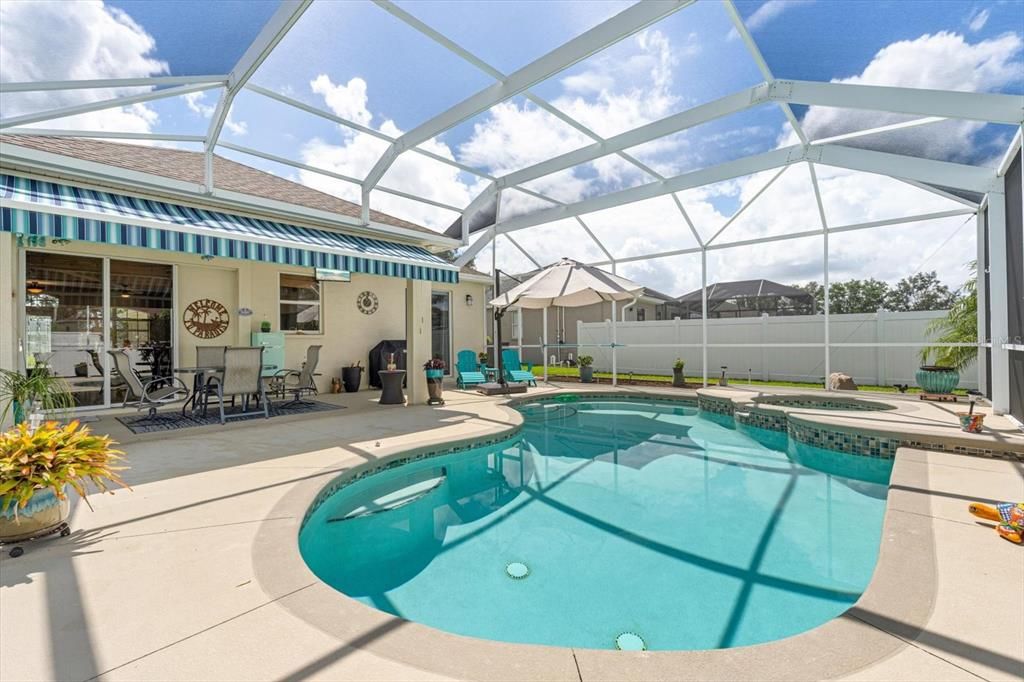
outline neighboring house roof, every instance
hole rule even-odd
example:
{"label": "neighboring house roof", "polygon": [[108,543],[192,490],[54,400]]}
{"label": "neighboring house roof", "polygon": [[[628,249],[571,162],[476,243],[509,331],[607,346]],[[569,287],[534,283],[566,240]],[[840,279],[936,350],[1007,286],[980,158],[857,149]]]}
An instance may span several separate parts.
{"label": "neighboring house roof", "polygon": [[[801,289],[764,279],[727,282],[721,282],[708,285],[708,301],[724,301],[736,298],[779,297],[806,299],[813,298],[809,293]],[[702,299],[702,290],[698,289],[674,299],[679,303],[699,303]]]}
{"label": "neighboring house roof", "polygon": [[[202,152],[79,138],[5,134],[0,137],[0,142],[163,177],[180,181],[200,184],[204,182],[204,156]],[[361,215],[360,205],[308,187],[264,171],[215,155],[213,157],[213,177],[216,188],[357,218]],[[411,222],[371,209],[370,221],[438,236],[437,232]]]}

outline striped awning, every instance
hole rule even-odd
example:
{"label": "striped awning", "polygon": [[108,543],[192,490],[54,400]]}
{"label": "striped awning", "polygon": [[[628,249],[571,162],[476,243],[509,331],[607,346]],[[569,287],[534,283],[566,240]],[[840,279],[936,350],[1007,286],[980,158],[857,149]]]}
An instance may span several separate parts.
{"label": "striped awning", "polygon": [[209,256],[240,259],[450,283],[458,282],[458,268],[420,247],[265,220],[0,173],[0,231],[36,237],[45,237],[149,248]]}

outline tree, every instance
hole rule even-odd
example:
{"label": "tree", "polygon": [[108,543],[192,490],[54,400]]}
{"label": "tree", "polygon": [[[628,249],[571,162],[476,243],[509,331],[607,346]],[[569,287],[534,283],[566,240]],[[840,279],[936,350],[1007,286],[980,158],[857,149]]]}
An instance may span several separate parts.
{"label": "tree", "polygon": [[[935,341],[941,343],[975,343],[977,339],[977,265],[975,260],[969,264],[972,274],[962,288],[963,294],[952,304],[946,317],[935,320],[926,329],[927,334],[940,333]],[[923,363],[927,364],[932,357],[937,365],[951,367],[961,372],[976,358],[978,350],[977,346],[965,346],[963,347],[927,347],[922,350],[920,356]]]}
{"label": "tree", "polygon": [[895,311],[945,310],[951,308],[958,298],[957,293],[952,291],[945,285],[940,282],[935,271],[924,273],[918,273],[900,280],[888,293],[885,298],[885,306],[888,310]]}
{"label": "tree", "polygon": [[[829,302],[830,314],[871,313],[884,306],[886,295],[890,292],[887,283],[874,279],[862,280],[853,279],[829,284]],[[815,309],[821,313],[824,309],[824,288],[819,282],[810,282],[800,287],[815,297]]]}

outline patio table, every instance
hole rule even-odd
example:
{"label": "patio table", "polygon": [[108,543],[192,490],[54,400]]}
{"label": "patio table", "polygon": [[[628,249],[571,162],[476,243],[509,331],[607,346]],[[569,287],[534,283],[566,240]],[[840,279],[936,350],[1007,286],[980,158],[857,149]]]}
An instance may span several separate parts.
{"label": "patio table", "polygon": [[379,374],[382,386],[382,392],[379,400],[379,404],[392,405],[405,403],[405,397],[402,390],[402,386],[406,371],[404,370],[380,370]]}
{"label": "patio table", "polygon": [[[198,403],[198,398],[206,381],[206,375],[224,371],[224,366],[222,365],[213,365],[190,367],[182,367],[174,368],[173,372],[177,374],[194,374],[192,393],[182,407],[182,415],[184,416],[189,405],[193,414],[197,413],[201,407]],[[279,368],[274,364],[265,364],[261,367],[263,371],[273,371]]]}

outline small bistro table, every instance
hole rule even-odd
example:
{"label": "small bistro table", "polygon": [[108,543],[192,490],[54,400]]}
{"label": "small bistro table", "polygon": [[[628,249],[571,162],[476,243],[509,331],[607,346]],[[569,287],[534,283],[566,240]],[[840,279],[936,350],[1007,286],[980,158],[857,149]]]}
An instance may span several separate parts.
{"label": "small bistro table", "polygon": [[406,370],[380,370],[379,373],[382,389],[381,396],[379,400],[379,404],[390,405],[405,404],[405,397],[402,388],[403,382],[406,374]]}
{"label": "small bistro table", "polygon": [[[190,404],[193,415],[200,411],[201,406],[198,399],[206,382],[206,375],[225,371],[223,365],[209,365],[198,367],[177,367],[172,371],[176,374],[193,374],[193,388],[191,396],[186,400],[182,407],[182,415],[184,416]],[[261,371],[273,371],[277,369],[277,366],[272,364],[264,364]]]}

